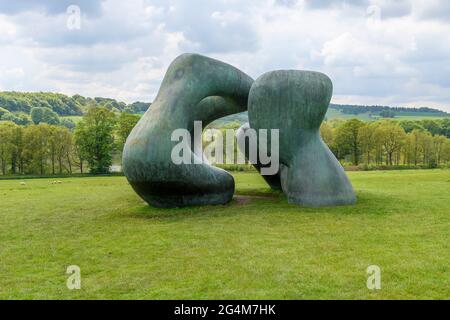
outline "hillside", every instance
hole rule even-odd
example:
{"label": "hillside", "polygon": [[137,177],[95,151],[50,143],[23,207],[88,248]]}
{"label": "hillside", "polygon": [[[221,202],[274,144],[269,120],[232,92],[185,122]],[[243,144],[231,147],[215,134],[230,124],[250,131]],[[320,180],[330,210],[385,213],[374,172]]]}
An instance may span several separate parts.
{"label": "hillside", "polygon": [[119,112],[126,111],[130,113],[142,113],[146,111],[151,103],[140,102],[136,102],[129,104],[115,100],[116,99],[98,97],[92,98],[79,95],[68,96],[60,93],[38,92],[15,92],[5,91],[0,93],[0,112],[4,113],[8,112],[16,114],[30,114],[32,108],[48,108],[60,116],[81,116],[91,107],[105,107],[111,110]]}
{"label": "hillside", "polygon": [[[72,119],[75,123],[90,107],[104,107],[115,112],[125,112],[138,114],[142,114],[150,107],[151,103],[137,101],[129,104],[109,98],[98,97],[92,98],[79,95],[68,96],[60,93],[38,92],[19,92],[5,91],[0,93],[0,120],[9,120],[21,124],[27,123],[33,108],[44,108],[52,111],[61,117]],[[412,108],[398,107],[350,105],[330,104],[326,117],[327,120],[338,119],[346,119],[357,118],[364,121],[376,120],[382,118],[392,118],[402,120],[416,120],[449,118],[450,114],[440,110],[425,107],[421,108]],[[229,122],[235,121],[242,123],[248,121],[247,112],[232,115],[215,121],[212,126],[221,126]]]}
{"label": "hillside", "polygon": [[419,120],[425,118],[442,118],[449,117],[450,114],[440,110],[426,107],[415,108],[380,106],[347,105],[330,104],[329,109],[326,116],[329,120],[337,118],[347,119],[348,118],[358,118],[365,121],[370,120],[375,120],[381,118],[395,118]]}
{"label": "hillside", "polygon": [[[340,119],[345,120],[356,118],[362,121],[374,121],[384,118],[388,118],[396,120],[432,120],[450,118],[450,114],[436,109],[426,108],[397,108],[383,107],[381,110],[376,107],[366,106],[350,106],[331,104],[326,114],[325,119],[328,120]],[[213,127],[220,127],[227,123],[234,122],[244,123],[248,121],[248,116],[246,111],[219,119],[215,121],[210,125]],[[356,109],[351,111],[353,107]]]}

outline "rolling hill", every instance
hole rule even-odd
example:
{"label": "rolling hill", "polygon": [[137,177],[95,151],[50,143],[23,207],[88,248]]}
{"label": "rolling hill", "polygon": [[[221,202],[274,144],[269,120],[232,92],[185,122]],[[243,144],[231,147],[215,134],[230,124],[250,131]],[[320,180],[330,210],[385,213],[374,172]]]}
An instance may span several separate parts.
{"label": "rolling hill", "polygon": [[[37,107],[50,109],[62,117],[73,119],[76,123],[90,107],[104,107],[115,112],[125,112],[139,114],[143,114],[152,104],[148,102],[134,102],[129,104],[109,98],[98,97],[92,98],[79,95],[68,96],[60,93],[40,92],[24,92],[4,91],[0,93],[0,119],[6,114],[5,119],[10,119],[12,115],[23,117],[29,117],[31,109]],[[450,114],[440,110],[425,107],[421,108],[414,108],[379,106],[347,105],[330,104],[326,117],[327,120],[356,118],[365,121],[370,121],[382,118],[390,118],[402,120],[407,120],[440,119],[450,117]],[[221,126],[227,123],[235,121],[241,123],[248,121],[247,112],[231,115],[217,120],[211,125],[216,126]]]}

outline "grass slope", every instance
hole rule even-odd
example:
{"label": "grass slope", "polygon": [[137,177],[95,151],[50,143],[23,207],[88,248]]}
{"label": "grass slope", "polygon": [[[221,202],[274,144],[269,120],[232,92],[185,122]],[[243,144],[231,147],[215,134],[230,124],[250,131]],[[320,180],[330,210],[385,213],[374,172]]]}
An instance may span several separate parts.
{"label": "grass slope", "polygon": [[[340,119],[345,120],[354,119],[358,119],[362,121],[375,121],[383,118],[379,117],[378,115],[372,116],[369,112],[356,114],[346,114],[340,111],[335,109],[329,108],[325,116],[327,120]],[[435,113],[415,112],[402,112],[396,114],[394,118],[387,118],[393,120],[417,120],[415,121],[424,120],[438,120],[448,118],[448,116],[439,115]]]}
{"label": "grass slope", "polygon": [[[378,115],[373,116],[369,112],[357,114],[346,114],[339,110],[333,108],[329,108],[325,116],[327,120],[339,119],[344,120],[354,119],[358,119],[362,121],[375,121],[381,119]],[[429,120],[438,120],[446,118],[446,116],[438,115],[436,113],[416,112],[402,112],[397,114],[394,118],[388,118],[394,120]],[[224,117],[214,121],[211,125],[213,127],[221,127],[228,123],[235,121],[242,123],[248,122],[248,116],[246,111],[241,113],[235,114]]]}
{"label": "grass slope", "polygon": [[[49,179],[27,180],[23,187],[17,180],[0,181],[0,199],[2,206],[0,217],[0,298],[54,299],[65,298],[144,298],[148,299],[179,298],[199,299],[244,298],[296,299],[425,298],[449,299],[449,274],[450,170],[427,170],[423,171],[355,172],[349,174],[358,196],[358,204],[350,207],[313,209],[289,205],[281,194],[270,192],[261,178],[255,173],[235,173],[237,197],[230,205],[174,209],[159,209],[148,207],[136,196],[123,177],[62,178],[62,184],[51,185]],[[382,268],[382,290],[371,291],[366,288],[366,267],[374,263]],[[81,290],[70,291],[66,287],[66,267],[74,264],[81,267]]]}

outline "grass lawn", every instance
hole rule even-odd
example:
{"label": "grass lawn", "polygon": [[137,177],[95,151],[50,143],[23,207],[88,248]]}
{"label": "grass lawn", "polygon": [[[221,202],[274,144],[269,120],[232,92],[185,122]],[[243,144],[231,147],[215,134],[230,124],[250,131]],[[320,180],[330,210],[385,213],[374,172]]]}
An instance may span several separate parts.
{"label": "grass lawn", "polygon": [[[270,192],[261,178],[255,173],[235,173],[237,197],[230,205],[171,209],[158,209],[147,206],[132,190],[123,177],[64,178],[61,184],[50,184],[51,179],[26,180],[26,186],[15,180],[0,181],[0,299],[118,298],[125,299],[223,299],[245,298],[296,299],[379,299],[420,298],[449,299],[450,225],[450,170],[418,170],[417,171],[353,172],[349,174],[358,196],[358,205],[346,207],[313,209],[289,205],[281,194]],[[68,290],[66,286],[66,267],[77,264],[81,269],[81,290]],[[370,265],[381,266],[381,290],[368,291],[366,268]]]}

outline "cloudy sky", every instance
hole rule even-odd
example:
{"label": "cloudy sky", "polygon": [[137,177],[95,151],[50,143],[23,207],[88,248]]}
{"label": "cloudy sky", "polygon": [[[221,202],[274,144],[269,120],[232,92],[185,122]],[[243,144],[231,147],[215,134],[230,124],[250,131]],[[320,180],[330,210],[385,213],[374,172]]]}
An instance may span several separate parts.
{"label": "cloudy sky", "polygon": [[0,90],[33,91],[55,91],[70,94],[111,97],[124,101],[151,101],[155,96],[167,66],[176,56],[184,52],[196,52],[223,60],[236,66],[255,78],[267,71],[278,69],[299,69],[320,71],[329,75],[334,84],[333,101],[337,103],[376,104],[417,107],[428,106],[450,111],[450,0],[345,0],[341,1],[321,0],[60,0],[0,0]]}

